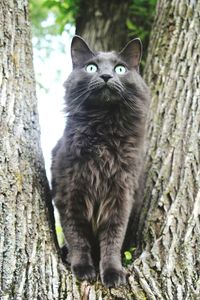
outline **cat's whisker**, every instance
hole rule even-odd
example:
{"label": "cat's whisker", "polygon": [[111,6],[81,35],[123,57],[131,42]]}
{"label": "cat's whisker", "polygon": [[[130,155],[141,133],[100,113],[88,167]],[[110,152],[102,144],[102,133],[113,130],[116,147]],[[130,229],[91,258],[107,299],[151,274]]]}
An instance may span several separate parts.
{"label": "cat's whisker", "polygon": [[[72,95],[73,99],[74,102],[81,98],[82,96],[87,94],[88,92],[88,94],[92,91],[98,88],[101,88],[104,84],[96,82],[93,83],[88,87],[85,86],[81,89],[76,90],[71,92],[71,97]],[[85,98],[83,102],[82,100],[78,107],[79,108],[85,100]],[[77,93],[78,95],[78,96],[74,98],[74,97]],[[81,91],[81,95],[80,93]]]}
{"label": "cat's whisker", "polygon": [[[134,96],[135,96],[135,95],[134,91],[129,89],[122,83],[120,85],[117,83],[116,82],[117,89],[124,100],[125,101],[130,105],[128,106],[134,108],[131,110],[137,111],[137,109],[136,109],[138,105],[137,106],[137,102]],[[126,91],[125,93],[122,91]]]}
{"label": "cat's whisker", "polygon": [[122,86],[116,82],[114,83],[110,83],[109,86],[112,90],[117,91],[119,93],[123,92],[122,91]]}
{"label": "cat's whisker", "polygon": [[137,114],[137,110],[135,106],[136,105],[131,105],[133,104],[130,100],[129,102],[127,98],[126,100],[126,97],[122,94],[124,93],[120,93],[120,95],[126,104],[131,110],[133,112],[136,114]]}
{"label": "cat's whisker", "polygon": [[77,97],[73,99],[74,101],[74,102],[78,100],[79,99],[84,96],[84,97],[76,107],[76,109],[74,109],[74,105],[70,106],[72,107],[68,106],[67,108],[67,112],[69,112],[73,110],[73,113],[77,113],[78,112],[80,107],[86,99],[85,95],[86,97],[88,93],[88,90],[86,90]]}
{"label": "cat's whisker", "polygon": [[79,99],[84,95],[88,93],[90,91],[88,89],[84,89],[82,93],[77,96],[78,97],[73,98],[73,101],[75,101]]}
{"label": "cat's whisker", "polygon": [[[133,93],[132,93],[128,90],[127,89],[122,83],[115,82],[114,84],[112,83],[109,84],[109,87],[114,91],[118,93],[121,98],[122,98],[124,102],[131,110],[135,114],[136,114],[138,110],[137,109],[137,104],[133,96]],[[125,91],[127,92],[124,92]]]}
{"label": "cat's whisker", "polygon": [[100,82],[95,82],[97,81],[93,82],[89,85],[89,90],[92,91],[96,89],[98,89],[104,86],[104,83]]}
{"label": "cat's whisker", "polygon": [[83,87],[85,88],[74,90],[76,91],[72,91],[70,94],[73,98],[77,95],[80,95],[81,92],[81,95],[83,91],[84,92],[89,89],[87,87]]}
{"label": "cat's whisker", "polygon": [[[74,103],[78,100],[83,97],[83,100],[82,98],[80,102],[76,107],[76,109],[75,110],[73,105],[73,113],[75,113],[79,112],[79,110],[82,105],[85,101],[90,93],[91,92],[96,89],[98,89],[104,86],[104,84],[102,83],[97,82],[93,82],[88,88],[83,88],[82,90],[80,89],[76,91],[74,91],[74,95],[72,92],[71,96],[72,95],[74,96],[76,93],[79,94],[81,90],[82,93],[81,94],[74,98],[73,99],[73,103]],[[70,106],[69,105],[67,111],[70,112],[71,110]]]}

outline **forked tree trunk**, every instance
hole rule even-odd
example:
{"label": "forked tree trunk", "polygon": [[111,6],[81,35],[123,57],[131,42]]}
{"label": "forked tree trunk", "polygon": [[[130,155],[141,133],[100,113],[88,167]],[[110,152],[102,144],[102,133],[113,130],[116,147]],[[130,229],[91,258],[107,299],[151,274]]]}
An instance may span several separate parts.
{"label": "forked tree trunk", "polygon": [[150,299],[189,300],[198,299],[200,286],[199,272],[200,234],[199,224],[200,218],[200,178],[199,164],[200,154],[199,131],[200,125],[199,80],[200,69],[199,58],[200,0],[196,1],[191,0],[187,6],[184,0],[159,1],[154,25],[146,68],[146,79],[152,90],[152,101],[149,122],[149,142],[147,156],[147,179],[144,205],[140,225],[142,251],[131,267],[131,273],[127,287],[116,289],[106,289],[98,282],[91,284],[84,282],[79,284],[61,262],[57,253],[51,224],[52,220],[48,212],[50,196],[45,174],[39,139],[38,118],[35,93],[35,83],[32,62],[30,27],[27,17],[27,2],[20,0],[2,0],[0,6],[0,90],[0,182],[0,299],[26,300],[95,299]]}

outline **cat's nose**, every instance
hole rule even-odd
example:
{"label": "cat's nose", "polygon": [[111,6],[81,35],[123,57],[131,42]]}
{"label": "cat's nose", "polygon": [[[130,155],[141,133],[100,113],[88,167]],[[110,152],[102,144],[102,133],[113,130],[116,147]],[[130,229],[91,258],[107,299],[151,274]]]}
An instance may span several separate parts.
{"label": "cat's nose", "polygon": [[112,78],[112,75],[106,74],[102,74],[100,77],[106,82],[111,78]]}

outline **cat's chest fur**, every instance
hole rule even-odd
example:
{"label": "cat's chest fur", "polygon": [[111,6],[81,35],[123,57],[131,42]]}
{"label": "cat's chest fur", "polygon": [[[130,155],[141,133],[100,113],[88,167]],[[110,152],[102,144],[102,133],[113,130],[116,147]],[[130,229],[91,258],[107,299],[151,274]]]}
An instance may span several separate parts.
{"label": "cat's chest fur", "polygon": [[126,129],[126,121],[121,120],[120,114],[108,114],[105,116],[98,119],[97,117],[86,122],[76,122],[76,127],[68,125],[69,130],[68,134],[70,142],[69,151],[74,158],[83,162],[94,161],[97,168],[100,168],[104,173],[107,169],[107,175],[112,176],[116,172],[116,168],[128,170],[130,165],[133,163],[133,158],[137,145],[137,141],[134,136],[134,120],[132,120],[132,131],[129,126],[129,133]]}
{"label": "cat's chest fur", "polygon": [[[127,195],[133,194],[132,188],[137,186],[138,178],[134,175],[138,170],[139,165],[135,158],[138,157],[138,148],[139,150],[138,140],[134,134],[134,119],[128,120],[123,120],[123,116],[119,114],[110,113],[103,116],[87,117],[87,121],[79,120],[69,120],[66,129],[65,142],[66,150],[61,157],[60,164],[64,162],[68,162],[66,166],[63,170],[66,179],[70,182],[71,180],[76,181],[83,185],[84,190],[87,195],[86,205],[91,209],[87,209],[88,219],[94,220],[95,228],[106,213],[103,208],[107,198],[112,189],[120,191],[126,191]],[[128,125],[129,131],[126,127],[128,121],[133,126]],[[113,199],[108,201],[114,201]]]}

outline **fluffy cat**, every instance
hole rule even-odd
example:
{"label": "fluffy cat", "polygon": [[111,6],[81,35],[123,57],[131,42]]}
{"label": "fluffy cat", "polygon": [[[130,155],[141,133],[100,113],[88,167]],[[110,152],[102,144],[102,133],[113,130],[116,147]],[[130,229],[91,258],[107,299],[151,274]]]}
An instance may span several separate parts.
{"label": "fluffy cat", "polygon": [[94,245],[98,245],[100,252],[100,261],[99,265],[101,280],[106,287],[115,287],[126,283],[126,273],[122,266],[121,259],[121,251],[129,219],[134,202],[134,196],[137,189],[142,166],[143,154],[143,143],[145,131],[145,123],[149,105],[149,90],[139,74],[139,66],[141,55],[141,42],[138,38],[130,41],[120,53],[112,52],[98,52],[92,51],[84,40],[77,35],[72,40],[71,51],[73,70],[65,84],[66,92],[65,96],[67,119],[66,125],[63,135],[53,150],[52,155],[52,187],[55,204],[59,212],[62,226],[68,248],[72,271],[79,280],[93,280],[96,276],[94,261],[96,254]]}

